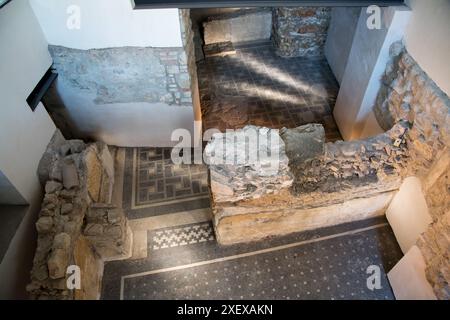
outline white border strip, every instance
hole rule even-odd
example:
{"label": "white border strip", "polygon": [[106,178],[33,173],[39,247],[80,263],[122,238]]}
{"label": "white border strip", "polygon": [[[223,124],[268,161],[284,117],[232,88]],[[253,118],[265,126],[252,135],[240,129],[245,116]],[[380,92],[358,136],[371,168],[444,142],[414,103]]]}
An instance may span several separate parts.
{"label": "white border strip", "polygon": [[307,240],[260,250],[255,251],[251,252],[224,257],[211,260],[197,262],[195,263],[166,268],[148,271],[134,274],[126,275],[121,277],[120,292],[120,300],[124,300],[124,287],[125,279],[134,278],[149,275],[174,271],[196,267],[210,264],[228,261],[261,254],[287,249],[307,244],[336,238],[344,236],[351,235],[375,229],[384,227],[390,224],[386,223],[383,223],[372,226],[364,228],[357,229],[345,232],[313,239]]}

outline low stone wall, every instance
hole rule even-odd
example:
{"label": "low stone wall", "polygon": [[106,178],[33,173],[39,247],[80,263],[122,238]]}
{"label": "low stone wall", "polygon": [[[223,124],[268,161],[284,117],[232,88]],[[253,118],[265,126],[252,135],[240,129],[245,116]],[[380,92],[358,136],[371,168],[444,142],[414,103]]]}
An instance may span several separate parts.
{"label": "low stone wall", "polygon": [[[398,124],[388,132],[367,141],[325,143],[324,128],[316,123],[292,129],[283,129],[278,136],[277,130],[257,127],[258,132],[273,132],[281,147],[270,152],[279,152],[280,166],[278,170],[271,172],[267,170],[267,162],[259,160],[255,163],[221,164],[213,157],[208,157],[210,172],[212,205],[216,234],[220,244],[229,244],[258,240],[269,236],[280,235],[353,221],[383,215],[395,192],[400,187],[402,173],[405,169],[405,143],[395,144],[396,140],[401,139],[405,131],[404,124]],[[211,154],[220,149],[221,141],[233,139],[229,133],[216,134],[206,148],[206,153]],[[247,126],[242,132],[255,128]],[[244,150],[242,146],[238,146],[236,150]]]}
{"label": "low stone wall", "polygon": [[450,267],[449,263],[450,259],[450,241],[449,237],[450,233],[450,149],[446,148],[443,152],[441,157],[435,163],[425,179],[425,185],[424,189],[425,197],[433,222],[425,232],[420,237],[417,244],[421,251],[426,264],[426,275],[429,282],[433,288],[435,294],[439,299],[446,300],[450,300]]}
{"label": "low stone wall", "polygon": [[209,17],[203,24],[204,34],[204,41],[205,45],[224,42],[230,42],[234,43],[256,41],[265,40],[269,40],[271,36],[271,29],[272,13],[270,9],[260,8],[258,9],[244,9]]}
{"label": "low stone wall", "polygon": [[273,9],[273,41],[279,55],[285,57],[299,57],[322,56],[324,52],[324,48],[331,17],[331,12],[330,8],[322,7],[299,7],[295,8],[283,7]]}
{"label": "low stone wall", "polygon": [[[33,299],[99,299],[103,261],[109,259],[120,259],[129,255],[131,234],[124,212],[112,205],[112,191],[114,183],[114,162],[108,147],[102,143],[85,144],[82,140],[65,140],[59,131],[56,131],[39,164],[38,172],[41,183],[45,186],[45,194],[36,227],[38,234],[37,246],[31,273],[31,283],[26,287]],[[70,290],[67,286],[67,268],[71,265],[77,265],[81,272],[81,290]]]}

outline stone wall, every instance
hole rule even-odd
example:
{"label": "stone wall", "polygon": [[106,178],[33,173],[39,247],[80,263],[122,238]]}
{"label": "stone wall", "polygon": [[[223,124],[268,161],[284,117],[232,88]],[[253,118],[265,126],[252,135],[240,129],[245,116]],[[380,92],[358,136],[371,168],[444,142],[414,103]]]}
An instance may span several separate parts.
{"label": "stone wall", "polygon": [[191,98],[191,102],[194,108],[195,120],[199,120],[200,110],[200,102],[198,88],[197,62],[196,51],[196,45],[194,41],[195,36],[192,24],[190,9],[180,9],[180,22],[182,35],[182,39],[184,48],[187,69],[189,76],[190,91],[189,95]]}
{"label": "stone wall", "polygon": [[426,200],[433,222],[419,240],[418,245],[425,259],[426,265],[426,275],[438,298],[448,300],[450,296],[450,268],[449,264],[450,258],[450,193],[450,99],[427,75],[407,52],[401,43],[395,43],[391,48],[391,60],[382,79],[382,86],[377,98],[377,102],[375,106],[375,114],[380,125],[385,129],[401,119],[406,119],[409,124],[409,130],[405,137],[408,148],[408,170],[407,175],[414,175],[421,178]]}
{"label": "stone wall", "polygon": [[391,60],[387,66],[374,109],[375,116],[382,129],[389,129],[395,123],[402,119],[408,122],[410,128],[406,136],[410,159],[409,174],[424,177],[440,152],[450,145],[450,99],[426,74],[407,52],[401,43],[397,42],[393,44],[390,50]]}
{"label": "stone wall", "polygon": [[327,32],[331,17],[331,12],[330,8],[322,7],[299,7],[295,8],[283,7],[273,8],[273,28],[272,35],[273,41],[279,55],[285,57],[296,57],[301,56],[305,57],[314,56],[322,56],[327,36]]}
{"label": "stone wall", "polygon": [[425,186],[425,197],[433,222],[425,232],[420,237],[417,244],[421,251],[426,264],[426,275],[428,280],[433,288],[435,294],[439,299],[446,300],[450,300],[450,267],[449,263],[450,259],[450,241],[449,237],[450,233],[450,150],[446,149],[444,154],[432,169],[432,174],[428,175],[425,181],[434,180],[434,182],[430,183]]}
{"label": "stone wall", "polygon": [[[37,246],[31,276],[31,282],[27,288],[32,298],[39,299],[98,299],[104,260],[122,258],[129,255],[131,234],[123,211],[112,204],[112,191],[114,183],[114,162],[109,147],[102,143],[85,144],[82,140],[65,140],[59,131],[56,131],[39,164],[38,174],[41,182],[45,187],[45,193],[36,227],[38,234]],[[81,282],[82,286],[80,290],[69,290],[66,285],[67,277],[66,270],[69,265],[78,265],[81,270]]]}
{"label": "stone wall", "polygon": [[[279,170],[272,172],[267,170],[267,160],[260,159],[253,163],[237,163],[224,165],[207,157],[210,170],[212,206],[217,239],[222,245],[257,240],[267,237],[332,225],[383,215],[393,196],[400,186],[406,163],[406,146],[402,138],[405,131],[405,123],[399,123],[386,133],[366,141],[325,143],[324,128],[316,123],[292,129],[282,129],[278,135],[277,130],[257,127],[258,132],[273,132],[280,142],[279,154],[280,164]],[[220,133],[213,136],[206,149],[207,154],[214,154],[216,150],[220,150],[220,141],[233,139],[229,133]],[[252,127],[244,127],[243,132],[247,131]],[[262,148],[251,144],[250,148]],[[239,145],[236,150],[245,150]]]}

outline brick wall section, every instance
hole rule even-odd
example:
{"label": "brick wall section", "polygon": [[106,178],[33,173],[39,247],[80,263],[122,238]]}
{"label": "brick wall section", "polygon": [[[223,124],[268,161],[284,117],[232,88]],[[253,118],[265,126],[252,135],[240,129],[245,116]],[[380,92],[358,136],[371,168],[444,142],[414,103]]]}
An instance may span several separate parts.
{"label": "brick wall section", "polygon": [[326,39],[331,16],[331,12],[330,8],[320,7],[303,7],[293,8],[281,7],[273,9],[273,29],[272,36],[279,55],[285,57],[295,57],[302,56],[306,57],[313,56],[322,56]]}

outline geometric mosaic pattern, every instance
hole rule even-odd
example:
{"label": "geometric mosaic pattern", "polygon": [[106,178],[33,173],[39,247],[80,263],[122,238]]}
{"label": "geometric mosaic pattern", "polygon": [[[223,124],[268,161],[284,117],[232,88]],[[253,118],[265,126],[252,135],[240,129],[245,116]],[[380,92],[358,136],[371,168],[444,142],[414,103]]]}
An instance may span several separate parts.
{"label": "geometric mosaic pattern", "polygon": [[149,250],[156,250],[177,247],[182,246],[215,240],[214,232],[211,223],[202,223],[178,228],[174,228],[158,231],[156,231],[154,235],[149,242]]}
{"label": "geometric mosaic pattern", "polygon": [[[254,47],[237,48],[235,55],[211,57],[199,62],[197,66],[200,93],[203,116],[203,125],[204,129],[216,128],[222,131],[228,128],[233,129],[249,124],[274,128],[279,128],[283,127],[292,128],[309,123],[319,123],[324,126],[327,140],[332,141],[342,139],[332,114],[339,88],[338,84],[326,60],[319,58],[282,58],[276,55],[273,48],[269,43]],[[231,124],[223,121],[223,115],[216,112],[207,112],[210,107],[209,98],[215,95],[220,95],[220,99],[224,100],[228,97],[245,97],[245,103],[240,106],[239,112],[235,115],[236,119],[232,119]],[[243,115],[247,119],[245,123],[239,120]],[[234,127],[233,122],[239,123]]]}
{"label": "geometric mosaic pattern", "polygon": [[134,187],[135,192],[134,207],[142,206],[161,203],[170,201],[189,200],[208,197],[208,175],[206,165],[187,164],[174,164],[171,159],[171,148],[136,148],[134,154]]}
{"label": "geometric mosaic pattern", "polygon": [[[401,251],[389,226],[385,224],[377,227],[327,239],[327,233],[322,241],[312,234],[307,237],[285,236],[287,246],[270,242],[274,240],[240,246],[222,247],[213,241],[154,251],[149,255],[150,261],[146,270],[129,268],[122,286],[122,298],[127,300],[152,299],[176,300],[181,299],[281,299],[285,300],[306,299],[319,299],[342,300],[365,299],[374,300],[395,299],[386,275],[402,256]],[[367,269],[373,266],[379,266],[381,273],[381,288],[368,288],[367,283],[368,276]],[[157,239],[168,246],[174,233],[169,232],[166,239],[163,231]],[[176,231],[178,235],[186,235],[186,231]],[[309,239],[310,243],[295,242]],[[173,245],[179,242],[175,239]],[[141,266],[142,262],[135,266]]]}

